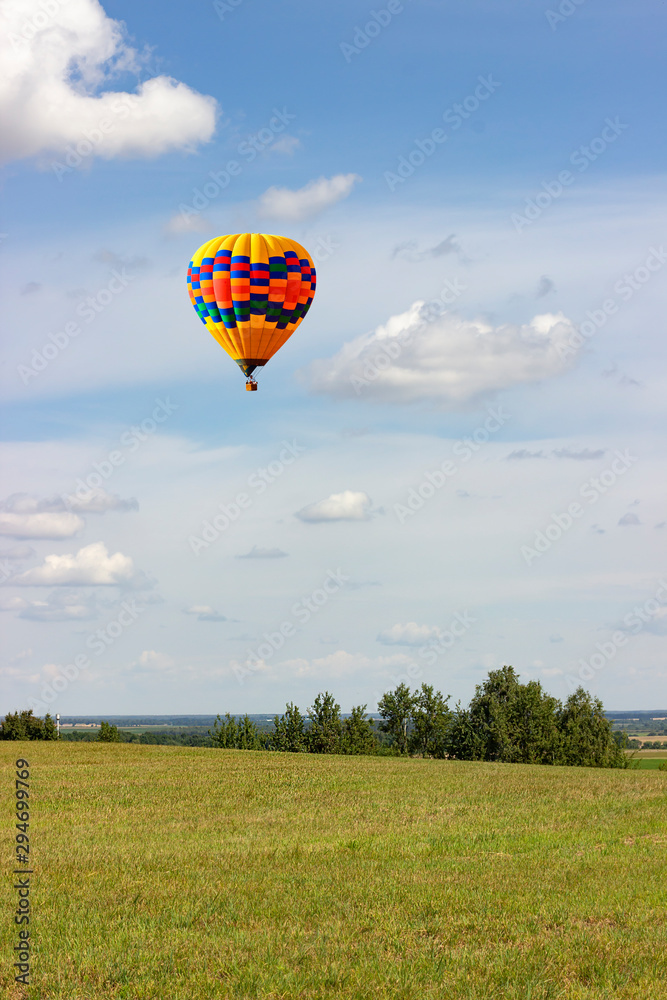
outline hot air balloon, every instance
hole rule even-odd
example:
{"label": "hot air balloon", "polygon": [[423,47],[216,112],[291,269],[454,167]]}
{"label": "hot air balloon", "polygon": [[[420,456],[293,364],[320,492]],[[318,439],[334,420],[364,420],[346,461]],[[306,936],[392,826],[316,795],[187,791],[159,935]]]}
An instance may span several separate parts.
{"label": "hot air balloon", "polygon": [[256,368],[264,366],[289,338],[304,318],[313,300],[316,282],[316,272],[312,259],[304,248],[295,241],[281,236],[253,233],[243,233],[217,237],[206,242],[194,254],[187,273],[188,292],[195,310],[211,334],[238,365],[246,378],[246,390],[257,390],[257,382],[251,377]]}

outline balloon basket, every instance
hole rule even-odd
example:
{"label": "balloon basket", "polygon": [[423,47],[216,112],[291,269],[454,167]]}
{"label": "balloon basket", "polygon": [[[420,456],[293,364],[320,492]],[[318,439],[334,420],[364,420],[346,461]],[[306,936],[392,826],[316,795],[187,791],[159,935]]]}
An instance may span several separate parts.
{"label": "balloon basket", "polygon": [[248,380],[245,387],[247,391],[256,391],[258,387],[258,385],[256,381],[252,380]]}

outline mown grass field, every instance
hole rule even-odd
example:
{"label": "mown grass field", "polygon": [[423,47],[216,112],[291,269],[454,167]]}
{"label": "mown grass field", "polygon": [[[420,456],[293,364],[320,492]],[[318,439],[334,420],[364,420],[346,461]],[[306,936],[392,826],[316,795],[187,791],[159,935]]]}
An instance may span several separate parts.
{"label": "mown grass field", "polygon": [[133,745],[21,743],[0,743],[3,765],[2,824],[3,852],[11,870],[13,850],[13,760],[24,754],[31,763],[33,879],[33,986],[15,988],[11,967],[14,897],[9,876],[3,879],[2,996],[66,1000],[206,1000],[211,997],[262,1000],[388,998],[400,1000],[660,1000],[666,996],[667,773],[651,770],[610,771],[382,758],[352,758]]}

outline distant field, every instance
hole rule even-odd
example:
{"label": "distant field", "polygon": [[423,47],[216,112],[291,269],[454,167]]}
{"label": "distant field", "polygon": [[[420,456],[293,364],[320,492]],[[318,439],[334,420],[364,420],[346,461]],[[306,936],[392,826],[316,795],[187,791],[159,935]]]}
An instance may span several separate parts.
{"label": "distant field", "polygon": [[33,986],[26,992],[15,989],[10,971],[14,899],[8,878],[2,879],[2,996],[46,1000],[204,1000],[236,998],[279,1000],[663,1000],[667,997],[665,884],[667,833],[667,773],[650,770],[611,771],[385,758],[356,758],[116,744],[0,743],[7,792],[2,797],[4,845],[9,857],[13,835],[10,793],[14,758],[24,754],[31,763],[34,865]]}

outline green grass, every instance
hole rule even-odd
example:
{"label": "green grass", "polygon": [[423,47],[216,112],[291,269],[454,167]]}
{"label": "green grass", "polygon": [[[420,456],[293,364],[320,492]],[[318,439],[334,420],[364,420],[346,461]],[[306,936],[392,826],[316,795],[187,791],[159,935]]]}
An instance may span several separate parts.
{"label": "green grass", "polygon": [[[334,757],[116,744],[0,743],[7,794],[12,787],[14,758],[26,754],[32,771],[33,924],[33,985],[27,991],[12,984],[13,896],[8,877],[3,880],[1,986],[4,996],[67,1000],[206,1000],[210,998],[452,1000],[657,1000],[667,999],[665,888],[667,832],[667,774],[648,770],[612,771],[438,761]],[[4,856],[11,860],[13,834],[10,796],[2,794]]]}

